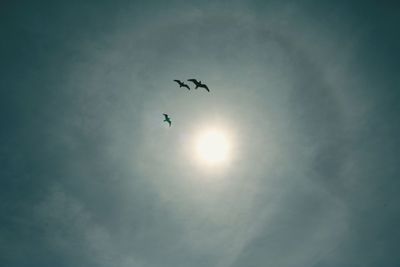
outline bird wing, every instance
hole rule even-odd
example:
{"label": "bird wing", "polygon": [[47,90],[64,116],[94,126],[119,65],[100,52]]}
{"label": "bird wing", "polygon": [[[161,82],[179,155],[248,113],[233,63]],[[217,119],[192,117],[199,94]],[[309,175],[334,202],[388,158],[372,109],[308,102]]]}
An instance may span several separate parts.
{"label": "bird wing", "polygon": [[203,88],[209,92],[209,87],[208,89],[207,85],[203,84],[200,84],[197,86]]}
{"label": "bird wing", "polygon": [[184,87],[186,87],[189,91],[190,89],[190,87],[186,84],[181,85]]}
{"label": "bird wing", "polygon": [[203,85],[204,89],[205,88],[209,93],[210,91],[207,85]]}
{"label": "bird wing", "polygon": [[166,120],[170,119],[169,118],[167,114],[163,114]]}
{"label": "bird wing", "polygon": [[199,82],[195,79],[189,79],[187,80],[197,85],[198,83]]}
{"label": "bird wing", "polygon": [[179,80],[172,80],[178,83],[179,84],[181,84],[181,81]]}

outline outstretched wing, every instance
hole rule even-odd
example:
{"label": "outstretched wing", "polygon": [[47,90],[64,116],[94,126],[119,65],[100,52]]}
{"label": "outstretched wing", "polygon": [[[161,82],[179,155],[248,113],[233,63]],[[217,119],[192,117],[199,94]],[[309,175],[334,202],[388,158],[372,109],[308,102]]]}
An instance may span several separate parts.
{"label": "outstretched wing", "polygon": [[169,125],[170,128],[172,123],[170,120],[169,120],[167,120],[167,121]]}
{"label": "outstretched wing", "polygon": [[179,80],[172,80],[178,83],[180,86],[181,82],[180,80]]}
{"label": "outstretched wing", "polygon": [[165,120],[169,120],[169,119],[168,115],[163,113],[163,114],[165,118]]}
{"label": "outstretched wing", "polygon": [[189,79],[187,80],[195,84],[196,86],[198,83],[199,82],[195,79]]}
{"label": "outstretched wing", "polygon": [[183,84],[182,87],[186,87],[189,91],[190,89],[190,88],[187,84]]}
{"label": "outstretched wing", "polygon": [[207,85],[203,84],[200,86],[202,87],[208,91],[209,93],[210,91]]}

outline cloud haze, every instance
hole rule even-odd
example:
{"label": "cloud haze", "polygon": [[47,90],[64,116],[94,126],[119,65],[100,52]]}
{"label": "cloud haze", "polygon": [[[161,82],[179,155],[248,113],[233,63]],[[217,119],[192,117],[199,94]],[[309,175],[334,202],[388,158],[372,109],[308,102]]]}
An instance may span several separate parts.
{"label": "cloud haze", "polygon": [[[182,1],[138,3],[133,1],[52,3],[43,1],[39,3],[7,3],[1,13],[3,40],[1,47],[1,121],[0,266],[119,266],[123,267],[208,266],[228,267],[251,266],[312,266],[316,267],[397,266],[400,260],[395,248],[400,233],[396,226],[399,222],[397,149],[399,140],[398,105],[398,61],[394,60],[399,45],[397,7],[370,2],[361,5],[340,1],[324,5],[316,1],[220,1],[216,2]],[[219,168],[205,168],[194,157],[193,137],[208,127],[219,127],[229,134],[233,147],[231,161]],[[179,89],[172,79],[198,78],[210,85],[211,92]],[[170,114],[174,125],[169,130],[162,123],[163,112]]]}

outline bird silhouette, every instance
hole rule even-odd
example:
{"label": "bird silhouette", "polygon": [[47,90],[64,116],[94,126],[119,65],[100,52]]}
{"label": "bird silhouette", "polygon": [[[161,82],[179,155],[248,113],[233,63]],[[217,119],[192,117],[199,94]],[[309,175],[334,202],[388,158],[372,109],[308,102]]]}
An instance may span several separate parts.
{"label": "bird silhouette", "polygon": [[187,80],[195,84],[196,87],[194,88],[197,89],[199,87],[203,88],[209,92],[210,92],[210,91],[206,84],[201,83],[201,81],[197,81],[196,79],[189,79]]}
{"label": "bird silhouette", "polygon": [[190,90],[190,87],[186,84],[182,82],[179,80],[173,80],[179,84],[180,88],[183,87],[188,88],[186,89]]}
{"label": "bird silhouette", "polygon": [[163,114],[165,118],[164,121],[165,123],[166,121],[169,125],[170,128],[172,123],[171,121],[168,115],[169,114]]}

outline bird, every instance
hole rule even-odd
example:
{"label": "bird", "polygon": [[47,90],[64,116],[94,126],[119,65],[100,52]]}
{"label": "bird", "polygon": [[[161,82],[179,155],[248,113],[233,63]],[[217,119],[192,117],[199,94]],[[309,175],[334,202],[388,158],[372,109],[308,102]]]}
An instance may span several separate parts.
{"label": "bird", "polygon": [[171,121],[168,115],[168,114],[163,113],[164,117],[165,117],[164,122],[167,122],[169,125],[170,128],[172,123]]}
{"label": "bird", "polygon": [[180,81],[181,80],[173,80],[179,84],[180,88],[183,87],[188,88],[186,89],[190,90],[190,87],[186,84],[185,83]]}
{"label": "bird", "polygon": [[187,80],[195,84],[196,87],[194,88],[197,89],[199,87],[201,87],[208,91],[209,93],[210,91],[206,84],[201,83],[201,81],[197,81],[196,79],[189,79]]}

